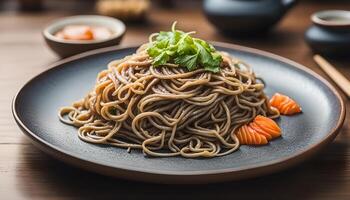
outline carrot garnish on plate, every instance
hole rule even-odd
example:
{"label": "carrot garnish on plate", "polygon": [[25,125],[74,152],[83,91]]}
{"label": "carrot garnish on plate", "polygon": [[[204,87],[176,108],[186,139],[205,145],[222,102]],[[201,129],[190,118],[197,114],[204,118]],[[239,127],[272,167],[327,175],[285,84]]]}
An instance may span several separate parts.
{"label": "carrot garnish on plate", "polygon": [[248,125],[243,125],[238,131],[236,134],[237,137],[240,143],[240,144],[251,145],[263,145],[268,143],[268,142],[267,138],[263,135],[258,133]]}
{"label": "carrot garnish on plate", "polygon": [[255,118],[251,123],[244,125],[238,129],[236,135],[238,139],[241,144],[252,145],[264,145],[268,143],[268,141],[280,136],[281,134],[281,130],[277,124],[276,122],[269,118],[259,115],[255,117]]}
{"label": "carrot garnish on plate", "polygon": [[295,101],[289,97],[285,95],[279,94],[281,93],[277,93],[273,95],[273,96],[270,100],[270,105],[275,108],[278,109],[281,114],[286,115],[292,115],[298,113],[300,113],[302,110],[299,104]]}

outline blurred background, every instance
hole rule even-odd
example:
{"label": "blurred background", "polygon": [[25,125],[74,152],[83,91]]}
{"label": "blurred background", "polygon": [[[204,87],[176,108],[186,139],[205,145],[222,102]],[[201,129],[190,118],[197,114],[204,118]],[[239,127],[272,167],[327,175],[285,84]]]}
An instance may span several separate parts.
{"label": "blurred background", "polygon": [[[282,52],[276,52],[281,50],[281,45],[295,44],[296,39],[303,42],[300,48],[308,53],[309,50],[304,42],[304,33],[312,23],[310,19],[311,15],[317,11],[329,9],[347,9],[350,5],[350,1],[346,0],[296,0],[294,5],[283,11],[277,9],[273,10],[256,8],[252,10],[246,9],[237,10],[242,15],[230,16],[237,11],[224,11],[218,15],[228,16],[228,20],[243,25],[241,16],[248,14],[258,18],[263,9],[279,16],[268,27],[268,31],[256,31],[252,34],[253,31],[248,31],[248,34],[235,34],[236,31],[225,33],[220,25],[230,27],[223,23],[222,18],[214,18],[209,14],[214,12],[211,5],[223,5],[228,2],[269,2],[273,5],[281,4],[279,2],[289,2],[292,0],[251,0],[247,1],[237,0],[185,0],[74,0],[0,0],[0,41],[4,46],[10,42],[21,43],[38,44],[42,45],[41,31],[52,22],[65,16],[88,14],[95,14],[112,16],[125,22],[127,33],[120,44],[138,44],[145,41],[149,33],[156,32],[160,29],[167,30],[171,23],[176,20],[179,22],[178,26],[186,31],[197,30],[198,36],[206,39],[240,44],[257,47],[290,57]],[[265,18],[261,17],[254,20],[258,23],[264,23]],[[281,51],[290,51],[290,48],[286,48]],[[211,6],[205,8],[205,3]],[[298,62],[302,59],[296,58]],[[239,29],[242,26],[235,26]],[[0,53],[4,53],[2,48]]]}

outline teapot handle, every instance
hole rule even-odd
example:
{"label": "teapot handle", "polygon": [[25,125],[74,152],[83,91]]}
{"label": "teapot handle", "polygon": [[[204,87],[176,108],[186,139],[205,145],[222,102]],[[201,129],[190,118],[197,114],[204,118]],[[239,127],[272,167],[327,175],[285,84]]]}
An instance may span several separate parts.
{"label": "teapot handle", "polygon": [[286,10],[288,10],[294,6],[297,2],[297,0],[281,0],[282,3]]}

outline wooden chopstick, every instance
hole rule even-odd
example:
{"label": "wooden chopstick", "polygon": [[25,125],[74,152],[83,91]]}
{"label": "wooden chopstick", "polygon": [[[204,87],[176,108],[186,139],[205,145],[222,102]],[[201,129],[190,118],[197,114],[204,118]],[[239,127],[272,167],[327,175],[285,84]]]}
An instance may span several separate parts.
{"label": "wooden chopstick", "polygon": [[315,55],[313,58],[315,61],[326,74],[341,88],[346,95],[350,98],[350,81],[344,76],[332,65],[320,55]]}

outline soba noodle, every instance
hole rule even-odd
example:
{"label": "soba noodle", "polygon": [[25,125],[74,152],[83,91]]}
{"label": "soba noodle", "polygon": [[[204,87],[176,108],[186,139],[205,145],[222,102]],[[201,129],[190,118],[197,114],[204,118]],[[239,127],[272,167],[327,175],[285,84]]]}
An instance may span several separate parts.
{"label": "soba noodle", "polygon": [[241,61],[232,57],[228,53],[220,52],[223,59],[218,73],[208,72],[201,68],[191,71],[170,63],[157,67],[152,66],[152,60],[148,55],[144,45],[140,47],[135,54],[110,63],[107,70],[102,71],[98,74],[95,89],[88,94],[85,98],[68,107],[62,107],[59,112],[60,121],[78,127],[78,136],[84,141],[92,143],[111,145],[128,149],[141,149],[145,155],[160,157],[175,156],[192,157],[212,157],[226,155],[238,149],[239,145],[235,132],[239,127],[250,122],[258,115],[266,116],[273,118],[279,115],[278,111],[272,110],[268,104],[268,100],[263,91],[264,85],[258,80],[249,66]]}

